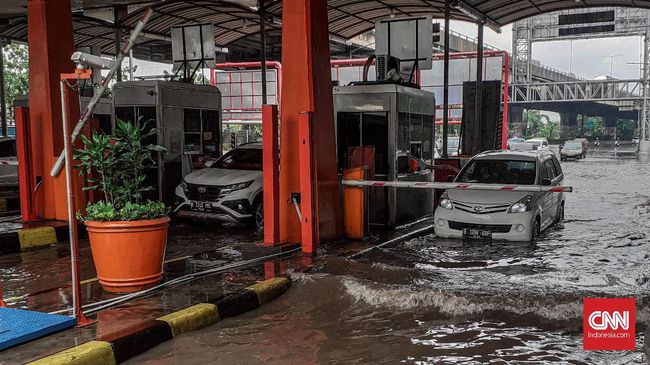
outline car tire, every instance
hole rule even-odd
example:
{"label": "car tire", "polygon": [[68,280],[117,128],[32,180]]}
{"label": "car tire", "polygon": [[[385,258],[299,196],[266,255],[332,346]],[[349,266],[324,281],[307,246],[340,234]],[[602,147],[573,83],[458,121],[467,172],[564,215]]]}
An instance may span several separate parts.
{"label": "car tire", "polygon": [[531,241],[533,241],[537,239],[539,237],[540,233],[540,221],[539,217],[535,217],[535,218],[532,225],[531,234]]}
{"label": "car tire", "polygon": [[260,197],[255,200],[252,209],[252,216],[250,219],[249,224],[254,230],[258,231],[262,230],[264,225],[264,216],[263,201]]}

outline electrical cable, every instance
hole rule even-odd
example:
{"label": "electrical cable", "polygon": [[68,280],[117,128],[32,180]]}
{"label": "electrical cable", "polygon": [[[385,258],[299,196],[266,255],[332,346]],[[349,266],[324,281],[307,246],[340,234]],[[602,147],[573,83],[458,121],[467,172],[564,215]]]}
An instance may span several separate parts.
{"label": "electrical cable", "polygon": [[[82,308],[85,314],[91,314],[137,298],[143,298],[154,294],[161,289],[166,288],[187,282],[197,278],[222,273],[234,269],[239,269],[252,266],[276,257],[288,255],[301,250],[301,246],[296,248],[282,252],[244,261],[228,264],[194,273],[187,274],[178,278],[165,282],[151,288],[122,296],[84,305]],[[62,314],[73,310],[69,308],[52,312],[49,314]]]}
{"label": "electrical cable", "polygon": [[405,234],[389,240],[380,244],[373,246],[353,254],[345,257],[349,259],[353,259],[365,254],[373,250],[378,249],[387,245],[399,242],[406,239],[415,237],[420,234],[433,229],[434,225],[431,225]]}

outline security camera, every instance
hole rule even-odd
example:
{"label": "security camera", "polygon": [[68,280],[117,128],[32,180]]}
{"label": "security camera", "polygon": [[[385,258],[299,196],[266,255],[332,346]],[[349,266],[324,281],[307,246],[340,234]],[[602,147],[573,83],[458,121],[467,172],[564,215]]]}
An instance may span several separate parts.
{"label": "security camera", "polygon": [[103,69],[109,69],[113,67],[114,61],[110,59],[86,53],[77,51],[72,54],[71,60],[76,63],[78,68],[97,67]]}

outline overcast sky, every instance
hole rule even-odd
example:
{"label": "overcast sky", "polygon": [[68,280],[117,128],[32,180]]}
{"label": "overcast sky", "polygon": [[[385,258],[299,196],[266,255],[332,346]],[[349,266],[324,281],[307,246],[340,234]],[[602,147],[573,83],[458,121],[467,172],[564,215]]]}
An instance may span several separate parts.
{"label": "overcast sky", "polygon": [[[567,72],[571,71],[582,78],[592,79],[598,76],[610,76],[610,71],[616,79],[638,79],[640,73],[641,51],[642,41],[641,37],[626,37],[624,38],[609,38],[599,39],[534,43],[533,50],[533,57],[548,66]],[[484,35],[485,43],[512,52],[512,24],[502,27],[501,35],[486,27]],[[451,29],[471,37],[477,37],[477,29],[476,25],[464,22],[452,21]],[[610,62],[612,58],[607,56],[613,56],[613,67],[610,69]]]}

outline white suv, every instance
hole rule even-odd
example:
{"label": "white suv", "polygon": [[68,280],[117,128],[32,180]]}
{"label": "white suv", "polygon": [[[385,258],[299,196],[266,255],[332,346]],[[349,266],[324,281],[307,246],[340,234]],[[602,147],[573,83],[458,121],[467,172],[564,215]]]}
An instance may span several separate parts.
{"label": "white suv", "polygon": [[261,143],[252,143],[237,147],[222,156],[209,167],[195,171],[185,176],[182,183],[175,190],[177,204],[173,211],[178,212],[189,211],[206,213],[219,220],[231,222],[245,222],[260,230],[263,226],[264,221],[262,191],[263,187],[263,156]]}
{"label": "white suv", "polygon": [[[498,239],[512,241],[532,241],[545,229],[555,222],[564,219],[565,193],[470,190],[448,190],[442,194],[435,215],[435,232],[438,237],[446,237]],[[458,183],[474,183],[504,185],[561,185],[564,176],[559,162],[553,153],[548,151],[531,152],[495,151],[480,154],[471,159],[454,180]]]}

